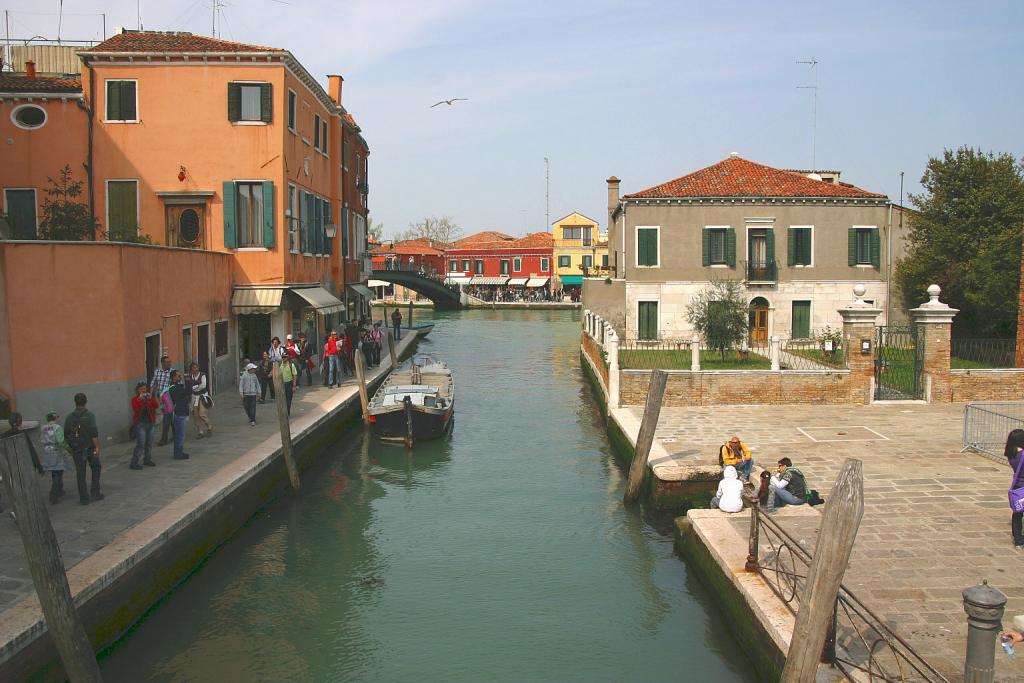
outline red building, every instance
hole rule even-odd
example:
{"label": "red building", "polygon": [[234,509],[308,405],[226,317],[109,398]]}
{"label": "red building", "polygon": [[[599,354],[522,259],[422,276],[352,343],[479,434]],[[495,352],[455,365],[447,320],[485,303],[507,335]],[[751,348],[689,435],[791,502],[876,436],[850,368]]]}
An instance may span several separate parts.
{"label": "red building", "polygon": [[530,234],[520,238],[493,231],[484,231],[457,241],[445,251],[449,281],[492,289],[502,287],[547,288],[552,274],[553,248],[553,236],[546,231]]}
{"label": "red building", "polygon": [[401,270],[423,272],[429,275],[436,274],[443,277],[445,270],[445,260],[443,246],[426,239],[414,239],[395,242],[386,242],[372,249],[372,266],[374,270]]}

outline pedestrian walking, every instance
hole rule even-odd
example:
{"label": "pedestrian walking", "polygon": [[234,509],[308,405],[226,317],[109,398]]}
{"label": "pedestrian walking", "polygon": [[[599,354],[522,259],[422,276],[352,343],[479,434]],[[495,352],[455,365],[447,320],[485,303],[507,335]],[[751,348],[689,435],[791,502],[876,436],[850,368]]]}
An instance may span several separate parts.
{"label": "pedestrian walking", "polygon": [[[160,357],[160,367],[154,370],[153,376],[149,382],[153,395],[159,400],[162,395],[170,387],[170,374],[172,369],[170,359],[165,355]],[[169,411],[163,414],[162,420],[161,437],[156,445],[160,446],[167,445],[173,419]]]}
{"label": "pedestrian walking", "polygon": [[136,394],[131,401],[131,406],[133,413],[133,426],[136,442],[130,463],[130,469],[137,470],[143,469],[143,465],[155,466],[152,456],[153,436],[156,420],[156,415],[159,404],[147,385],[143,382],[139,382],[136,386]]}
{"label": "pedestrian walking", "polygon": [[293,395],[293,385],[297,375],[294,363],[290,361],[280,363],[280,368],[284,390],[286,403],[287,413],[290,417],[290,411]]}
{"label": "pedestrian walking", "polygon": [[345,334],[347,339],[346,348],[348,366],[351,373],[354,374],[355,368],[354,360],[355,354],[360,348],[360,330],[358,325],[355,320],[349,320],[345,325]]}
{"label": "pedestrian walking", "polygon": [[324,346],[323,357],[326,369],[326,373],[325,384],[330,387],[341,384],[341,366],[339,354],[339,342],[337,332],[332,329]]}
{"label": "pedestrian walking", "polygon": [[[260,363],[256,367],[256,374],[260,388],[258,403],[265,403],[266,396],[268,389],[272,400],[276,400],[276,391],[272,379],[273,364],[270,359],[269,353],[264,350]],[[246,363],[240,376],[240,380],[248,373],[247,368],[252,363]]]}
{"label": "pedestrian walking", "polygon": [[308,341],[304,333],[300,333],[297,345],[299,352],[299,375],[304,371],[307,377],[307,386],[311,387],[313,383],[312,376],[312,370],[315,366],[315,361],[313,360],[315,353],[315,349],[314,344]]}
{"label": "pedestrian walking", "polygon": [[63,483],[63,475],[67,467],[68,448],[64,436],[64,431],[59,422],[59,415],[52,411],[46,414],[47,423],[41,428],[41,442],[43,449],[43,455],[41,461],[41,470],[50,472],[51,480],[49,499],[51,505],[56,505],[65,494]]}
{"label": "pedestrian walking", "polygon": [[373,351],[372,328],[365,320],[360,327],[360,345],[364,358],[364,366],[368,368],[373,366]]}
{"label": "pedestrian walking", "polygon": [[375,321],[371,331],[372,357],[371,365],[375,367],[379,366],[381,357],[383,333],[380,321]]}
{"label": "pedestrian walking", "polygon": [[[66,417],[63,430],[66,441],[71,450],[76,470],[76,475],[80,504],[84,505],[104,499],[100,486],[101,464],[99,455],[100,449],[97,424],[94,414],[86,408],[87,396],[81,392],[74,395],[75,410]],[[90,487],[86,487],[86,466],[90,469]]]}
{"label": "pedestrian walking", "polygon": [[[1024,436],[1024,429],[1014,429],[1008,435],[1004,451],[1009,464],[1014,470],[1014,477],[1011,483],[1009,494],[1011,509],[1013,510],[1011,518],[1011,528],[1014,546],[1017,551],[1024,551],[1024,532],[1022,532],[1022,517],[1024,517],[1024,477]],[[1018,506],[1013,504],[1018,500]]]}
{"label": "pedestrian walking", "polygon": [[202,372],[198,364],[194,362],[189,365],[189,373],[186,379],[186,386],[189,390],[191,402],[191,416],[194,422],[198,440],[212,435],[212,426],[209,420],[209,411],[214,404],[209,392],[207,376]]}
{"label": "pedestrian walking", "polygon": [[261,391],[265,391],[265,384],[261,386],[258,373],[258,368],[255,364],[249,363],[246,368],[246,372],[241,375],[239,383],[239,394],[242,399],[244,409],[250,421],[250,426],[256,426],[256,404]]}
{"label": "pedestrian walking", "polygon": [[391,319],[396,341],[401,339],[400,329],[402,321],[402,314],[397,307],[392,314]]}
{"label": "pedestrian walking", "polygon": [[187,459],[191,456],[184,451],[185,441],[185,424],[189,417],[191,410],[191,402],[189,392],[183,383],[181,373],[173,369],[171,377],[171,385],[168,391],[168,396],[173,405],[174,459],[180,460]]}
{"label": "pedestrian walking", "polygon": [[268,349],[268,353],[271,361],[274,363],[281,363],[285,355],[285,350],[283,346],[281,346],[280,338],[276,336],[271,339],[271,345]]}

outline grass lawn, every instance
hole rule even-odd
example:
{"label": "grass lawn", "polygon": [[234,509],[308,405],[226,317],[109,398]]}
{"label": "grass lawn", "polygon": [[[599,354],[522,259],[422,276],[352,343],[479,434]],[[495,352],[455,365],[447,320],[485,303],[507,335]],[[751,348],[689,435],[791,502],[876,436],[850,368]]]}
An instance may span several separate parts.
{"label": "grass lawn", "polygon": [[835,352],[827,353],[818,348],[808,348],[790,347],[783,350],[790,354],[806,358],[816,363],[830,367],[842,369],[846,367],[846,360],[843,352],[841,349]]}
{"label": "grass lawn", "polygon": [[1005,364],[988,362],[955,357],[951,357],[951,369],[990,369],[1006,367],[1012,367],[1012,364]]}
{"label": "grass lawn", "polygon": [[[653,349],[632,349],[620,351],[619,363],[621,369],[676,369],[689,370],[691,366],[691,355],[689,349]],[[770,361],[764,357],[751,352],[745,360],[735,351],[727,352],[724,361],[720,353],[713,351],[702,351],[700,358],[701,370],[743,369],[747,370],[762,369],[771,369]]]}

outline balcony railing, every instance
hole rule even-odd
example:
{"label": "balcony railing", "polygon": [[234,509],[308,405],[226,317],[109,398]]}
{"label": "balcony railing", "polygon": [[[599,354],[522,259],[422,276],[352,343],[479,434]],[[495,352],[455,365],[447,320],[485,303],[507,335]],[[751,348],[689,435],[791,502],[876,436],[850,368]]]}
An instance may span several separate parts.
{"label": "balcony railing", "polygon": [[777,262],[773,261],[767,261],[758,260],[754,261],[744,261],[746,280],[750,283],[762,282],[773,283],[777,281],[778,277],[778,271]]}

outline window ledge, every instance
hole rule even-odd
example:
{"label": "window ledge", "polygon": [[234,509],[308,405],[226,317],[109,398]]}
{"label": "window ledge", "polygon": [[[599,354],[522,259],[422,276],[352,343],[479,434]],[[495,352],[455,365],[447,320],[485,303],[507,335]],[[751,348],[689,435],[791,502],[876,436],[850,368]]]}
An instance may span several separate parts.
{"label": "window ledge", "polygon": [[104,119],[102,123],[109,124],[137,124],[142,122],[138,119],[132,120],[108,120]]}
{"label": "window ledge", "polygon": [[235,250],[238,252],[266,252],[270,250],[265,247],[239,247]]}
{"label": "window ledge", "polygon": [[241,126],[268,126],[269,122],[244,120],[234,121],[233,120],[232,125]]}
{"label": "window ledge", "polygon": [[301,137],[303,143],[307,145],[311,145],[311,141],[303,136],[304,137]]}
{"label": "window ledge", "polygon": [[854,267],[861,268],[874,268],[876,267],[872,264],[856,264],[856,266]]}
{"label": "window ledge", "polygon": [[732,267],[727,264],[710,264],[710,266],[708,267],[721,269],[724,268],[730,268]]}
{"label": "window ledge", "polygon": [[636,265],[635,268],[644,269],[651,269],[660,268],[660,264],[658,265]]}
{"label": "window ledge", "polygon": [[291,134],[296,135],[297,135],[297,132],[295,128],[291,127],[287,127],[287,129]]}

